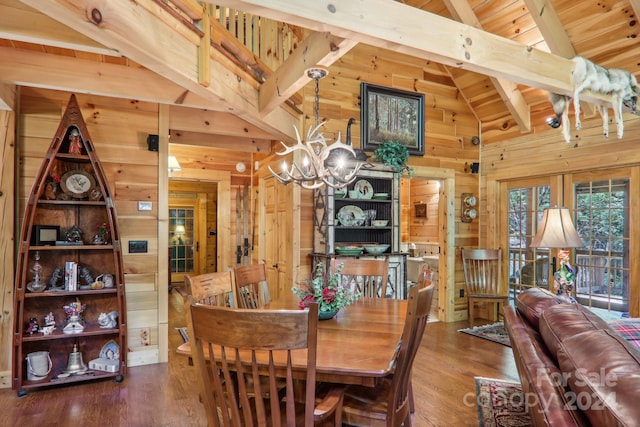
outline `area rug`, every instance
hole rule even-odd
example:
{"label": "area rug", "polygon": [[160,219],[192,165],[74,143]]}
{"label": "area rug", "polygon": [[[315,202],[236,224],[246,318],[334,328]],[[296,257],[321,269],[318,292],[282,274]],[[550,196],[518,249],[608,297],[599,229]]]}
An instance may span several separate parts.
{"label": "area rug", "polygon": [[523,394],[519,383],[495,379],[480,377],[475,377],[479,427],[527,427],[532,425],[530,417],[526,410]]}
{"label": "area rug", "polygon": [[182,327],[180,328],[176,328],[176,329],[181,336],[183,340],[185,343],[189,341],[189,339],[187,329],[186,327]]}
{"label": "area rug", "polygon": [[481,326],[477,326],[470,328],[460,329],[459,332],[461,332],[478,337],[499,343],[506,346],[511,346],[508,334],[505,329],[503,322],[495,322],[497,323],[486,325]]}

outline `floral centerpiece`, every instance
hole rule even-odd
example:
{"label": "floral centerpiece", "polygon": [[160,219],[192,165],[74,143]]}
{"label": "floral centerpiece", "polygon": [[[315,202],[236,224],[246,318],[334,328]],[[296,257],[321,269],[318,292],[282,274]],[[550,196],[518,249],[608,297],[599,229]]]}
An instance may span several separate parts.
{"label": "floral centerpiece", "polygon": [[353,303],[361,296],[359,292],[354,292],[350,287],[346,286],[341,283],[341,272],[343,264],[339,265],[334,273],[325,272],[324,263],[320,262],[316,266],[311,280],[307,280],[299,285],[291,288],[295,295],[300,298],[299,309],[305,309],[312,303],[318,303],[319,318],[329,318],[334,316],[340,309]]}

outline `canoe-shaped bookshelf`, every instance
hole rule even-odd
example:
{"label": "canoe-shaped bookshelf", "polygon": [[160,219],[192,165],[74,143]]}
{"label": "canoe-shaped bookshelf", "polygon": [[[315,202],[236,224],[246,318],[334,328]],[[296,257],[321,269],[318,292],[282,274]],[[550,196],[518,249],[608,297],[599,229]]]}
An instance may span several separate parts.
{"label": "canoe-shaped bookshelf", "polygon": [[21,397],[30,389],[84,382],[93,379],[113,378],[119,383],[126,373],[127,333],[124,273],[117,218],[111,191],[75,97],[72,95],[33,184],[25,209],[20,236],[14,300],[14,331],[13,387]]}

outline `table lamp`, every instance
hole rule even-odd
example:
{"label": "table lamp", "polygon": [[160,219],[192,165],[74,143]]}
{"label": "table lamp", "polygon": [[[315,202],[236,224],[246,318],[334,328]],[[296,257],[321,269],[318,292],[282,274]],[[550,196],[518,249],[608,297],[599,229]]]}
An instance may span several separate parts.
{"label": "table lamp", "polygon": [[529,247],[536,248],[562,249],[558,251],[558,258],[560,258],[560,267],[556,272],[556,260],[554,256],[552,259],[552,269],[554,272],[554,287],[557,287],[557,294],[569,301],[572,301],[572,293],[575,281],[575,272],[569,261],[569,251],[564,249],[571,248],[585,247],[584,243],[578,234],[573,224],[568,208],[564,207],[553,207],[544,210],[542,220],[537,232],[532,241]]}

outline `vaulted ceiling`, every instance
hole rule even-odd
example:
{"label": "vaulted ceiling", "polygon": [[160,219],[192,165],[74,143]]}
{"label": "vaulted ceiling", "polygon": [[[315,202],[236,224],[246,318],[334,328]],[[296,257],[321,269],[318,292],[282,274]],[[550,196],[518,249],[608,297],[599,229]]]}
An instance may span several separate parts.
{"label": "vaulted ceiling", "polygon": [[[298,47],[305,53],[291,56],[285,64],[257,79],[239,79],[243,66],[214,51],[210,65],[217,78],[205,85],[198,76],[198,34],[171,25],[165,2],[158,0],[69,0],[0,0],[0,83],[0,103],[9,83],[156,102],[171,105],[173,114],[192,117],[194,108],[215,116],[218,123],[226,123],[217,131],[225,137],[243,137],[248,143],[273,139],[292,140],[291,123],[297,123],[297,106],[290,100],[309,79],[296,77],[311,63],[329,65],[360,42],[439,63],[480,122],[485,143],[499,140],[503,130],[513,128],[525,134],[544,124],[551,111],[546,92],[571,93],[571,56],[582,55],[603,66],[619,68],[638,74],[640,53],[636,12],[640,10],[640,0],[623,1],[611,0],[334,0],[330,2],[314,0],[221,0],[216,3],[311,30]],[[192,0],[172,0],[171,4],[187,9],[198,5]],[[585,94],[586,101],[603,102],[605,95]]]}

